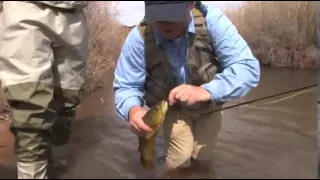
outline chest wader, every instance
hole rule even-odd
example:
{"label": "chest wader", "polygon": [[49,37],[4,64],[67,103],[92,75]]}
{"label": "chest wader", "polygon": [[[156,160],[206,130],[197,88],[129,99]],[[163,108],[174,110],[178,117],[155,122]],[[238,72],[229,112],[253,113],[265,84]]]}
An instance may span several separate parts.
{"label": "chest wader", "polygon": [[82,9],[75,9],[82,5],[85,6],[87,1],[55,1],[51,2],[47,1],[36,2],[20,1],[3,1],[3,31],[0,42],[0,75],[2,84],[6,98],[13,109],[13,119],[11,127],[12,132],[15,136],[15,153],[17,161],[18,179],[39,179],[48,178],[47,170],[50,159],[51,145],[62,145],[68,142],[71,134],[70,127],[71,120],[75,118],[75,107],[79,104],[78,93],[83,84],[87,58],[88,58],[88,47],[89,37],[87,24]]}
{"label": "chest wader", "polygon": [[[138,26],[140,33],[144,40],[145,47],[146,70],[147,74],[144,86],[145,88],[144,100],[146,101],[146,105],[150,107],[152,106],[161,100],[168,98],[169,93],[174,87],[178,86],[176,78],[173,73],[167,56],[163,48],[159,45],[157,45],[153,32],[152,27],[146,24],[143,20]],[[192,11],[195,25],[195,36],[189,35],[188,57],[186,69],[192,85],[199,86],[209,82],[213,79],[216,73],[220,72],[220,66],[213,49],[211,41],[211,37],[207,28],[204,15],[198,9],[194,8]],[[203,108],[211,108],[212,105],[204,105]]]}

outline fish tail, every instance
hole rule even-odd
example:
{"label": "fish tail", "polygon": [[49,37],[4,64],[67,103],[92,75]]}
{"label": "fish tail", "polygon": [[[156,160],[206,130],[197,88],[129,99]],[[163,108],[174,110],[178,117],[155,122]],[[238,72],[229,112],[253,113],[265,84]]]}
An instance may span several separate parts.
{"label": "fish tail", "polygon": [[150,161],[151,160],[147,160],[142,156],[141,155],[140,162],[141,166],[145,169],[149,171],[152,171],[150,170],[154,169],[154,162]]}
{"label": "fish tail", "polygon": [[140,165],[145,169],[149,171],[153,169],[154,169],[155,165],[156,155],[156,146],[155,148],[156,138],[154,137],[151,138],[147,140],[142,138],[140,140],[139,138],[139,143],[140,161]]}

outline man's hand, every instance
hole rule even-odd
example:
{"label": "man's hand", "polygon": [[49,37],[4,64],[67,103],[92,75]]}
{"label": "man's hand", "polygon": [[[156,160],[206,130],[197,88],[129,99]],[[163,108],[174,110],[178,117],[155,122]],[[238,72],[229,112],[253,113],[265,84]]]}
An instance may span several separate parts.
{"label": "man's hand", "polygon": [[140,137],[145,135],[148,132],[152,132],[153,130],[148,126],[144,123],[142,119],[144,115],[145,115],[147,111],[143,108],[139,106],[136,106],[132,107],[129,113],[129,123],[131,127],[131,129],[136,135]]}
{"label": "man's hand", "polygon": [[211,99],[211,95],[208,91],[201,87],[184,84],[181,85],[171,90],[169,94],[169,104],[172,105],[179,101],[188,105],[193,105],[202,102],[210,101]]}

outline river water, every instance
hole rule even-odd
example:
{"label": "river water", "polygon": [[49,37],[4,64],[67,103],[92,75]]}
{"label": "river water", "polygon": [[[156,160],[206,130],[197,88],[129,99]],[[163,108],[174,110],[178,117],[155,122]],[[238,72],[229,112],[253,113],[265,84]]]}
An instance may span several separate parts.
{"label": "river water", "polygon": [[[215,157],[213,169],[214,177],[219,179],[234,178],[317,178],[317,163],[318,159],[317,148],[317,102],[318,90],[300,94],[276,103],[270,104],[266,103],[296,94],[292,93],[230,109],[223,110],[223,122],[216,149],[214,151]],[[107,73],[105,80],[106,84],[104,88],[85,98],[78,110],[77,119],[73,124],[74,132],[73,138],[69,145],[55,149],[56,157],[67,161],[67,165],[59,171],[62,178],[114,178],[118,179],[129,178],[147,178],[153,176],[142,170],[139,164],[139,155],[137,149],[137,140],[135,136],[130,130],[127,123],[119,119],[115,113],[112,85],[112,73]],[[260,85],[245,98],[240,101],[246,101],[283,92],[317,83],[317,72],[305,70],[275,69],[263,68]],[[0,148],[0,178],[16,178],[13,166],[12,137],[7,131],[7,125],[0,125],[0,145],[6,145]],[[162,149],[163,142],[160,136],[158,146],[159,158],[164,155]],[[232,101],[225,106],[233,105]],[[158,170],[162,169],[160,164]]]}

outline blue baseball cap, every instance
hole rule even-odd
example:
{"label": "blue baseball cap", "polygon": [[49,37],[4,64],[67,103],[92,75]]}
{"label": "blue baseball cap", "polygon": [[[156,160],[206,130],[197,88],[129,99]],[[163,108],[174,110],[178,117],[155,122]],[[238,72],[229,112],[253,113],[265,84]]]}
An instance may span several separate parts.
{"label": "blue baseball cap", "polygon": [[175,22],[181,22],[185,21],[186,17],[190,12],[188,8],[188,1],[144,1],[145,3],[145,19],[147,23],[151,24],[158,21]]}

